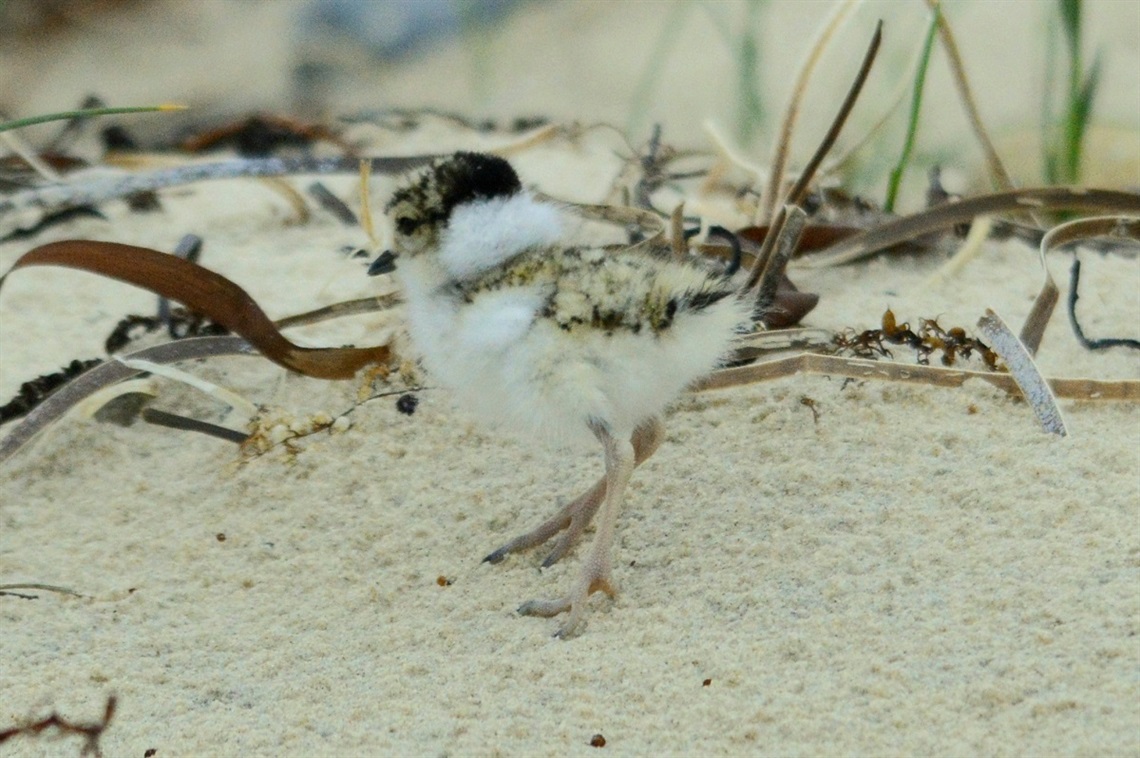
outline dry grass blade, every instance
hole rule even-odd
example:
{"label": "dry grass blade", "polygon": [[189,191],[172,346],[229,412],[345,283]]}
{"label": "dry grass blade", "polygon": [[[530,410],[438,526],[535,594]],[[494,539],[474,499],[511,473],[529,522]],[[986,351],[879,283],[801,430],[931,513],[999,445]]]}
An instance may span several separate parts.
{"label": "dry grass blade", "polygon": [[682,260],[687,253],[687,241],[684,232],[684,203],[679,203],[674,209],[670,218],[670,238],[674,260]]}
{"label": "dry grass blade", "polygon": [[61,176],[49,163],[40,157],[36,150],[29,145],[13,131],[1,131],[0,138],[12,153],[17,156],[45,180],[53,182],[61,181]]}
{"label": "dry grass blade", "polygon": [[770,276],[783,275],[783,269],[776,270],[769,266],[769,260],[787,218],[786,207],[799,205],[816,171],[832,147],[860,93],[873,64],[882,40],[882,20],[877,23],[870,45],[865,54],[858,72],[826,134],[805,168],[785,199],[785,204],[777,218],[773,222],[769,233],[746,282],[744,290],[755,289],[767,270]]}
{"label": "dry grass blade", "polygon": [[360,223],[374,249],[379,247],[378,238],[375,231],[375,227],[371,210],[372,205],[370,191],[372,164],[369,160],[360,160],[359,165],[359,200],[361,208],[361,216]]}
{"label": "dry grass blade", "polygon": [[[0,443],[0,464],[16,453],[47,426],[64,415],[68,410],[99,390],[135,376],[142,372],[117,361],[111,361],[97,366],[80,375],[51,394],[30,412]],[[125,357],[129,359],[140,359],[162,364],[228,355],[259,355],[254,347],[238,336],[188,338],[138,351]]]}
{"label": "dry grass blade", "polygon": [[1028,351],[1029,356],[1036,355],[1059,296],[1059,291],[1047,266],[1046,255],[1049,248],[1046,244],[1047,234],[1039,247],[1039,260],[1044,276],[1042,287],[1035,299],[1019,335],[1020,344]]}
{"label": "dry grass blade", "polygon": [[978,328],[990,341],[992,349],[1001,356],[1018,386],[1045,430],[1061,436],[1067,436],[1065,424],[1056,400],[1033,360],[1031,353],[994,311],[987,309],[986,314],[978,321]]}
{"label": "dry grass blade", "polygon": [[1093,210],[1140,214],[1140,194],[1110,190],[1058,187],[1044,187],[982,195],[940,205],[902,218],[848,238],[828,249],[801,262],[804,267],[815,268],[840,265],[857,261],[890,247],[916,238],[928,233],[946,229],[980,216],[1024,211],[1065,210]]}
{"label": "dry grass blade", "polygon": [[808,82],[824,50],[836,31],[856,6],[855,0],[845,0],[836,6],[830,18],[825,21],[800,70],[793,88],[793,93],[785,112],[770,162],[769,179],[764,191],[755,221],[757,225],[769,224],[773,218],[784,177],[792,135]]}
{"label": "dry grass blade", "polygon": [[151,249],[115,243],[84,241],[62,241],[41,246],[23,255],[0,281],[0,285],[16,269],[34,265],[52,265],[76,268],[133,284],[182,303],[245,338],[267,358],[289,369],[308,376],[326,379],[350,379],[362,366],[386,361],[390,356],[387,345],[368,348],[307,348],[296,345],[285,338],[256,302],[240,287],[224,277],[188,261]]}
{"label": "dry grass blade", "polygon": [[993,218],[989,216],[981,216],[975,218],[971,223],[968,234],[958,249],[939,269],[927,279],[923,286],[924,289],[932,289],[951,279],[958,274],[972,261],[980,255],[984,244],[993,229]]}
{"label": "dry grass blade", "polygon": [[131,369],[161,377],[184,384],[210,397],[247,417],[255,416],[258,412],[257,406],[248,400],[234,392],[223,387],[176,368],[143,359],[119,356],[115,356],[114,359]]}
{"label": "dry grass blade", "polygon": [[355,227],[359,223],[356,216],[346,203],[329,190],[325,184],[319,181],[315,181],[308,186],[307,191],[322,207],[346,226]]}
{"label": "dry grass blade", "polygon": [[656,212],[630,206],[621,206],[598,204],[583,204],[560,200],[541,192],[534,192],[536,199],[561,206],[587,219],[602,221],[619,225],[637,226],[647,237],[647,242],[651,240],[655,243],[664,239],[667,229],[665,222]]}
{"label": "dry grass blade", "polygon": [[[116,393],[112,387],[140,373],[140,361],[163,364],[195,359],[234,355],[257,356],[257,349],[243,338],[231,336],[188,338],[131,353],[119,360],[98,365],[82,373],[53,392],[28,413],[27,417],[0,443],[0,464],[28,443],[34,436],[75,406],[96,400],[95,407],[101,406]],[[400,301],[397,295],[389,295],[344,302],[276,321],[278,328],[316,323],[327,319],[385,310]],[[109,392],[105,398],[97,398],[103,392]]]}
{"label": "dry grass blade", "polygon": [[1042,255],[1078,241],[1100,238],[1140,242],[1140,217],[1112,216],[1100,216],[1070,221],[1056,226],[1046,233],[1041,243]]}
{"label": "dry grass blade", "polygon": [[807,213],[797,205],[789,205],[782,208],[779,238],[771,254],[766,261],[766,266],[757,279],[755,293],[756,312],[761,316],[775,302],[778,286],[783,277],[788,262],[799,244],[806,221]]}
{"label": "dry grass blade", "polygon": [[375,312],[389,309],[401,302],[401,296],[395,293],[384,295],[364,298],[337,303],[304,313],[280,319],[275,322],[276,327],[282,329],[316,323],[329,319]]}
{"label": "dry grass blade", "polygon": [[177,430],[197,432],[220,439],[238,444],[242,444],[249,438],[249,434],[215,424],[151,408],[145,408],[141,413],[141,418],[146,422],[154,425]]}
{"label": "dry grass blade", "polygon": [[[197,163],[143,173],[118,176],[94,176],[63,184],[55,184],[14,193],[0,199],[0,240],[18,230],[33,227],[46,216],[79,207],[90,206],[140,193],[207,180],[235,178],[275,177],[305,174],[356,173],[361,159],[347,157],[307,158],[279,158],[245,159],[212,163]],[[439,155],[421,155],[404,157],[381,157],[365,159],[375,171],[396,174],[423,166]]]}
{"label": "dry grass blade", "polygon": [[1059,291],[1047,267],[1046,257],[1049,252],[1079,240],[1100,237],[1123,239],[1140,239],[1140,220],[1113,216],[1103,216],[1068,222],[1055,227],[1045,234],[1039,247],[1039,258],[1044,274],[1044,283],[1032,306],[1019,337],[1031,355],[1035,355],[1040,345],[1043,335],[1059,297]]}
{"label": "dry grass blade", "polygon": [[[914,365],[800,352],[791,356],[715,371],[693,387],[694,391],[721,389],[772,380],[803,373],[864,379],[917,383],[946,387],[960,387],[969,379],[979,379],[1012,394],[1018,392],[1019,388],[1013,377],[1006,373],[964,370],[927,365]],[[1108,381],[1080,378],[1058,378],[1046,380],[1056,396],[1066,399],[1140,402],[1140,381]]]}
{"label": "dry grass blade", "polygon": [[793,350],[801,351],[826,348],[832,345],[834,340],[834,333],[825,329],[806,327],[799,327],[749,333],[738,338],[734,341],[733,356],[734,361],[743,361],[752,360],[769,353],[786,352]]}
{"label": "dry grass blade", "polygon": [[939,0],[926,0],[928,7],[936,14],[940,38],[950,64],[951,71],[973,130],[984,152],[992,179],[997,186],[1006,191],[1012,190],[1015,186],[1010,175],[1002,163],[983,124],[966,77],[964,66],[952,31],[944,13],[938,13]]}
{"label": "dry grass blade", "polygon": [[0,594],[12,593],[13,591],[24,590],[35,590],[48,591],[82,598],[84,596],[72,589],[56,585],[40,583],[11,583],[9,584],[0,584]]}

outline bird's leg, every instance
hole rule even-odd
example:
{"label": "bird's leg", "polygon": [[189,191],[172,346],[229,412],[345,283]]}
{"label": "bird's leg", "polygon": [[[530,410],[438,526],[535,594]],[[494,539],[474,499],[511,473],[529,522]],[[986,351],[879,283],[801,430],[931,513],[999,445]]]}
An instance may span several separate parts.
{"label": "bird's leg", "polygon": [[597,534],[578,579],[568,595],[558,600],[548,601],[529,601],[518,608],[521,614],[547,617],[569,611],[569,616],[555,635],[564,638],[572,634],[581,621],[589,595],[599,589],[614,598],[616,591],[611,579],[612,553],[617,518],[626,487],[636,463],[636,455],[631,439],[613,436],[604,424],[591,422],[591,428],[604,447],[606,472]]}
{"label": "bird's leg", "polygon": [[[531,531],[517,537],[499,548],[484,558],[484,562],[499,563],[510,553],[519,552],[543,544],[559,533],[563,532],[542,564],[543,568],[549,567],[562,558],[589,524],[601,503],[606,491],[606,477],[602,476],[591,488],[562,508],[550,518]],[[630,440],[634,453],[634,466],[638,466],[654,454],[664,438],[664,427],[659,417],[653,417],[640,425],[633,433]]]}

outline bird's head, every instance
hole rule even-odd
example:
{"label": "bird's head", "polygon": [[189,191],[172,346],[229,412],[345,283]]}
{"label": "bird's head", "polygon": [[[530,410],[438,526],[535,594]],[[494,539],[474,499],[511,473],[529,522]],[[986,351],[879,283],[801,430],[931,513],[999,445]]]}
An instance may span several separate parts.
{"label": "bird's head", "polygon": [[469,152],[458,152],[450,157],[436,161],[425,170],[414,176],[394,193],[385,210],[393,221],[395,232],[393,250],[380,255],[368,273],[385,273],[394,269],[397,256],[412,257],[436,249],[455,209],[468,203],[510,197],[522,191],[522,185],[515,171],[506,160],[492,155]]}

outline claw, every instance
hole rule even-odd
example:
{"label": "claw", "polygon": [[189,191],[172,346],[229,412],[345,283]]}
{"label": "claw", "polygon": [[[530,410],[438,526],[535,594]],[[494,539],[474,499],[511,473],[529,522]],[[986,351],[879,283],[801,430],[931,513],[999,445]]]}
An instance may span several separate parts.
{"label": "claw", "polygon": [[497,564],[501,562],[508,555],[510,551],[504,546],[492,552],[482,559],[482,562],[486,563]]}

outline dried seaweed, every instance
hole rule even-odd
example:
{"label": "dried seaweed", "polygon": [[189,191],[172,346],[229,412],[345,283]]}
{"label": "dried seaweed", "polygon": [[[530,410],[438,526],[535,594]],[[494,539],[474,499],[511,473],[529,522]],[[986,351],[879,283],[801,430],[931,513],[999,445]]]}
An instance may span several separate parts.
{"label": "dried seaweed", "polygon": [[931,355],[937,352],[941,353],[940,362],[945,366],[954,366],[959,358],[968,359],[976,352],[990,370],[997,370],[997,355],[984,343],[970,336],[960,327],[945,329],[934,319],[921,318],[917,332],[911,329],[909,322],[898,322],[892,310],[888,309],[883,314],[880,328],[867,330],[857,333],[853,330],[844,330],[834,335],[832,343],[839,352],[849,353],[859,358],[894,357],[885,344],[904,346],[914,351],[919,365],[929,365]]}
{"label": "dried seaweed", "polygon": [[136,285],[181,302],[245,338],[266,357],[282,366],[312,377],[330,379],[348,379],[366,364],[386,361],[390,355],[387,345],[368,348],[308,348],[296,345],[285,338],[256,302],[241,288],[226,278],[190,262],[155,250],[116,243],[85,241],[62,241],[41,246],[21,256],[5,276],[0,278],[0,284],[17,269],[33,265],[53,265],[77,268]]}
{"label": "dried seaweed", "polygon": [[348,147],[332,129],[324,125],[303,123],[292,118],[270,114],[256,114],[237,121],[200,132],[185,139],[180,146],[183,150],[194,153],[231,148],[245,158],[261,158],[269,156],[282,147],[292,147],[307,148],[317,141],[331,142],[347,152],[351,152]]}
{"label": "dried seaweed", "polygon": [[0,407],[0,424],[27,415],[45,398],[57,389],[89,369],[102,363],[102,359],[97,358],[88,360],[74,360],[58,372],[41,376],[21,384],[16,396],[6,404]]}
{"label": "dried seaweed", "polygon": [[228,334],[229,330],[200,314],[181,307],[177,307],[169,310],[165,319],[161,316],[145,316],[134,314],[129,314],[121,319],[108,335],[104,342],[104,348],[109,355],[120,351],[146,333],[153,333],[165,327],[171,339],[178,339],[201,336],[218,336]]}

